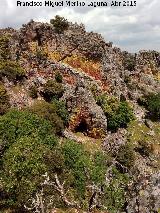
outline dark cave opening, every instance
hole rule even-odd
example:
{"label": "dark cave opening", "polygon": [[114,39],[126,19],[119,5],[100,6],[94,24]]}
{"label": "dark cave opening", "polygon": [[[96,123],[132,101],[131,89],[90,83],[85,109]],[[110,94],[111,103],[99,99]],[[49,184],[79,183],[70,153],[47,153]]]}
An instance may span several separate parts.
{"label": "dark cave opening", "polygon": [[83,119],[75,129],[75,132],[79,132],[86,133],[88,132],[88,125],[86,121],[84,120]]}

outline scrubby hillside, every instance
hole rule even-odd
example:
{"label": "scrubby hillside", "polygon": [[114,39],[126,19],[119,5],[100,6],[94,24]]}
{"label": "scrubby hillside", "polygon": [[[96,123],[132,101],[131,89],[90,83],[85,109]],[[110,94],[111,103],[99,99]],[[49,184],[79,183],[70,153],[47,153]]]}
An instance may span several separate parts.
{"label": "scrubby hillside", "polygon": [[9,28],[0,30],[0,138],[0,162],[1,166],[0,175],[0,206],[1,212],[38,212],[42,213],[59,212],[109,212],[147,213],[160,211],[160,187],[159,183],[160,173],[160,53],[155,51],[141,51],[136,54],[121,51],[110,42],[106,42],[99,34],[85,31],[85,26],[71,23],[57,15],[49,24],[31,21],[18,30]]}

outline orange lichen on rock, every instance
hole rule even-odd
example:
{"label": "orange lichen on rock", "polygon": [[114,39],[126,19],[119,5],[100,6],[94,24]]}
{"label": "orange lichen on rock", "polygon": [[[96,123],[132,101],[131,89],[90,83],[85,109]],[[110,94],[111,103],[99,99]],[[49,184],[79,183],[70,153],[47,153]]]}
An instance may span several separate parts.
{"label": "orange lichen on rock", "polygon": [[64,74],[63,77],[64,81],[69,84],[71,85],[75,85],[76,81],[76,78],[70,75]]}
{"label": "orange lichen on rock", "polygon": [[[87,126],[87,121],[89,117],[89,112],[82,108],[81,109],[77,109],[75,113],[71,116],[69,124],[69,129],[73,131],[75,131],[76,127],[78,127],[81,122],[81,121],[85,121],[85,122]],[[88,131],[86,128],[86,132]]]}
{"label": "orange lichen on rock", "polygon": [[105,136],[104,130],[102,128],[96,127],[94,126],[92,122],[92,118],[89,112],[86,110],[82,108],[81,109],[77,109],[77,111],[71,116],[69,124],[69,129],[74,132],[81,132],[85,135],[89,136],[89,137],[97,139],[102,138]]}
{"label": "orange lichen on rock", "polygon": [[84,72],[90,76],[91,76],[96,80],[102,80],[102,76],[100,63],[99,62],[95,62],[91,60],[89,60],[85,57],[83,57],[76,55],[72,55],[71,57],[67,57],[64,61],[64,63],[66,63],[73,67],[74,68],[78,69]]}

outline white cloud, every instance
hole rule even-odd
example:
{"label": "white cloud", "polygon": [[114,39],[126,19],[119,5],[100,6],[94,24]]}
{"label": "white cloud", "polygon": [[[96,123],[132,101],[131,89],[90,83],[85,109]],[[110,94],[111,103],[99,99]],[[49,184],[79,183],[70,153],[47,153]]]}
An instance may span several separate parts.
{"label": "white cloud", "polygon": [[[99,8],[81,7],[66,7],[58,7],[50,8],[46,7],[36,8],[18,8],[16,5],[16,0],[1,0],[0,11],[0,27],[18,27],[32,19],[40,21],[47,21],[57,14],[64,16],[70,21],[75,22],[81,23],[81,22],[85,24],[88,31],[94,31],[102,34],[107,41],[113,41],[114,44],[124,49],[132,52],[137,51],[141,49],[154,49],[160,51],[160,18],[159,14],[160,2],[159,0],[137,0],[137,6],[130,8],[126,7],[126,8],[103,7]],[[87,2],[91,0],[83,0]]]}

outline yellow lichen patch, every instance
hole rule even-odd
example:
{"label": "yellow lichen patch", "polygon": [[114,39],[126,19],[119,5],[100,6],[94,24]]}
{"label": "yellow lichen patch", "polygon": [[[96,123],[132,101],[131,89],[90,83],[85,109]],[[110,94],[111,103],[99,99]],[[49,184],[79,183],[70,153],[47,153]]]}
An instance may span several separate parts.
{"label": "yellow lichen patch", "polygon": [[53,51],[55,52],[48,52],[48,57],[53,60],[58,61],[62,58],[62,56],[60,52]]}
{"label": "yellow lichen patch", "polygon": [[71,57],[68,57],[64,59],[64,63],[68,64],[74,68],[79,69],[79,70],[84,72],[93,77],[97,80],[102,80],[101,65],[99,62],[94,62],[93,60],[89,60],[85,57],[80,56],[76,55],[72,55]]}
{"label": "yellow lichen patch", "polygon": [[103,129],[101,128],[95,128],[95,127],[89,131],[88,135],[94,138],[98,138],[96,139],[100,138],[104,138],[105,137],[105,133]]}
{"label": "yellow lichen patch", "polygon": [[37,51],[38,46],[38,42],[36,41],[34,42],[29,42],[28,46],[29,44],[29,49],[30,49],[32,53],[36,53]]}
{"label": "yellow lichen patch", "polygon": [[50,49],[46,46],[44,46],[43,49],[43,51],[47,54],[49,59],[53,60],[58,61],[62,58],[62,56],[61,52],[55,51],[48,50]]}
{"label": "yellow lichen patch", "polygon": [[74,85],[76,82],[76,77],[68,74],[63,74],[63,80],[67,83],[71,85]]}

